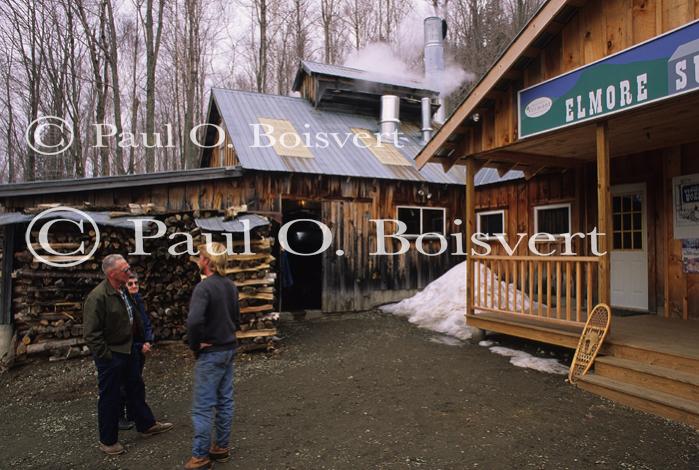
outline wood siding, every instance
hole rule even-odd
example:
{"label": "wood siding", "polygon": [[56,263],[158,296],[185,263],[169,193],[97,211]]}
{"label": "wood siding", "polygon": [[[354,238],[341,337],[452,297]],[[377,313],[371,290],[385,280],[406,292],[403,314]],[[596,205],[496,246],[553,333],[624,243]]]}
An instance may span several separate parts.
{"label": "wood siding", "polygon": [[[210,151],[211,155],[208,161],[208,167],[233,167],[238,165],[238,159],[231,139],[229,133],[224,131],[224,136],[222,145],[211,149]],[[221,129],[225,129],[225,125],[222,121],[218,123]],[[218,134],[215,141],[221,138]]]}
{"label": "wood siding", "polygon": [[[323,222],[331,228],[334,242],[324,255],[323,268],[324,273],[322,307],[324,312],[365,310],[380,304],[399,300],[414,293],[456,264],[464,260],[464,256],[450,256],[456,249],[454,237],[448,237],[448,251],[442,255],[429,257],[416,252],[413,240],[408,254],[393,256],[369,256],[376,248],[376,229],[369,219],[395,219],[397,205],[446,207],[446,233],[464,233],[453,221],[464,214],[465,192],[462,186],[316,175],[246,172],[243,177],[209,182],[180,184],[156,185],[146,188],[107,190],[75,193],[58,196],[21,197],[2,200],[7,211],[21,210],[42,203],[60,202],[66,205],[80,205],[87,202],[94,208],[124,208],[130,203],[152,203],[166,208],[168,212],[189,211],[200,209],[221,209],[246,203],[250,210],[281,214],[281,198],[303,199],[321,202]],[[421,188],[433,195],[428,204],[421,203],[417,193]],[[425,240],[425,251],[434,252],[439,248],[438,242]],[[398,245],[387,240],[387,251],[398,250]],[[340,257],[335,254],[336,249],[344,249],[345,255]]]}

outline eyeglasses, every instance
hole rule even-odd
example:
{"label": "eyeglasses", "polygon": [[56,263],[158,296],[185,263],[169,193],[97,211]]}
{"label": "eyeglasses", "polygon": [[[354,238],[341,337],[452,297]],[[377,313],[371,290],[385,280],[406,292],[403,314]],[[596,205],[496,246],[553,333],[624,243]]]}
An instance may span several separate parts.
{"label": "eyeglasses", "polygon": [[132,271],[130,266],[127,266],[127,267],[121,270],[124,273],[128,273]]}
{"label": "eyeglasses", "polygon": [[127,286],[130,287],[134,287],[138,285],[139,284],[135,281],[131,281],[127,283]]}

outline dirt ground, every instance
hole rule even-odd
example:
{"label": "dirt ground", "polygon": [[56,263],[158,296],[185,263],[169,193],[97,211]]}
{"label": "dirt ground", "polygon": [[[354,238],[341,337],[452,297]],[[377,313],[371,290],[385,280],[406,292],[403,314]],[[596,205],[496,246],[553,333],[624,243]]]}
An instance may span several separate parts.
{"label": "dirt ground", "polygon": [[[400,319],[376,312],[283,324],[283,349],[276,355],[239,356],[235,371],[236,414],[233,433],[234,458],[217,469],[445,469],[486,468],[662,469],[699,468],[699,434],[685,427],[616,405],[565,384],[563,377],[515,367],[507,359],[472,344],[445,345],[434,341],[439,335],[417,328]],[[96,448],[96,376],[90,359],[17,368],[0,377],[0,468],[87,469],[179,469],[189,455],[192,430],[189,416],[192,359],[183,345],[162,347],[148,360],[145,373],[149,403],[159,418],[177,423],[174,431],[144,439],[134,431],[122,432],[120,437],[129,453],[115,457],[104,457]]]}

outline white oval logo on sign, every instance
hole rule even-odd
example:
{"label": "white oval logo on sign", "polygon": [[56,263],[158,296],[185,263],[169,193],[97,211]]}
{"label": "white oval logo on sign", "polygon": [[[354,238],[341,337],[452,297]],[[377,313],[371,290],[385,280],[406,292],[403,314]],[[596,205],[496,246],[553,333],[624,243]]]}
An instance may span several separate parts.
{"label": "white oval logo on sign", "polygon": [[532,101],[526,106],[525,111],[526,116],[530,118],[534,118],[539,117],[543,115],[551,109],[553,103],[551,98],[545,97],[541,97]]}

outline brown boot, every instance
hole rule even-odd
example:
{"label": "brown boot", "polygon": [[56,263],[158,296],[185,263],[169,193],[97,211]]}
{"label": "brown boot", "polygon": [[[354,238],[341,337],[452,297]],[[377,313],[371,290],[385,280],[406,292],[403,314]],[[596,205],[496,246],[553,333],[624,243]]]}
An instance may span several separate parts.
{"label": "brown boot", "polygon": [[184,468],[186,470],[194,470],[207,469],[211,468],[212,464],[211,460],[207,457],[197,457],[193,456],[185,463]]}
{"label": "brown boot", "polygon": [[111,445],[106,445],[100,442],[99,445],[99,449],[104,453],[108,455],[118,455],[123,453],[126,451],[122,444],[118,442]]}
{"label": "brown boot", "polygon": [[148,436],[162,433],[168,431],[173,428],[174,424],[165,422],[166,423],[156,422],[156,423],[147,430],[142,433],[143,435]]}
{"label": "brown boot", "polygon": [[223,448],[219,447],[215,444],[213,444],[209,452],[209,457],[212,461],[217,462],[224,462],[229,461],[230,453],[228,448]]}

